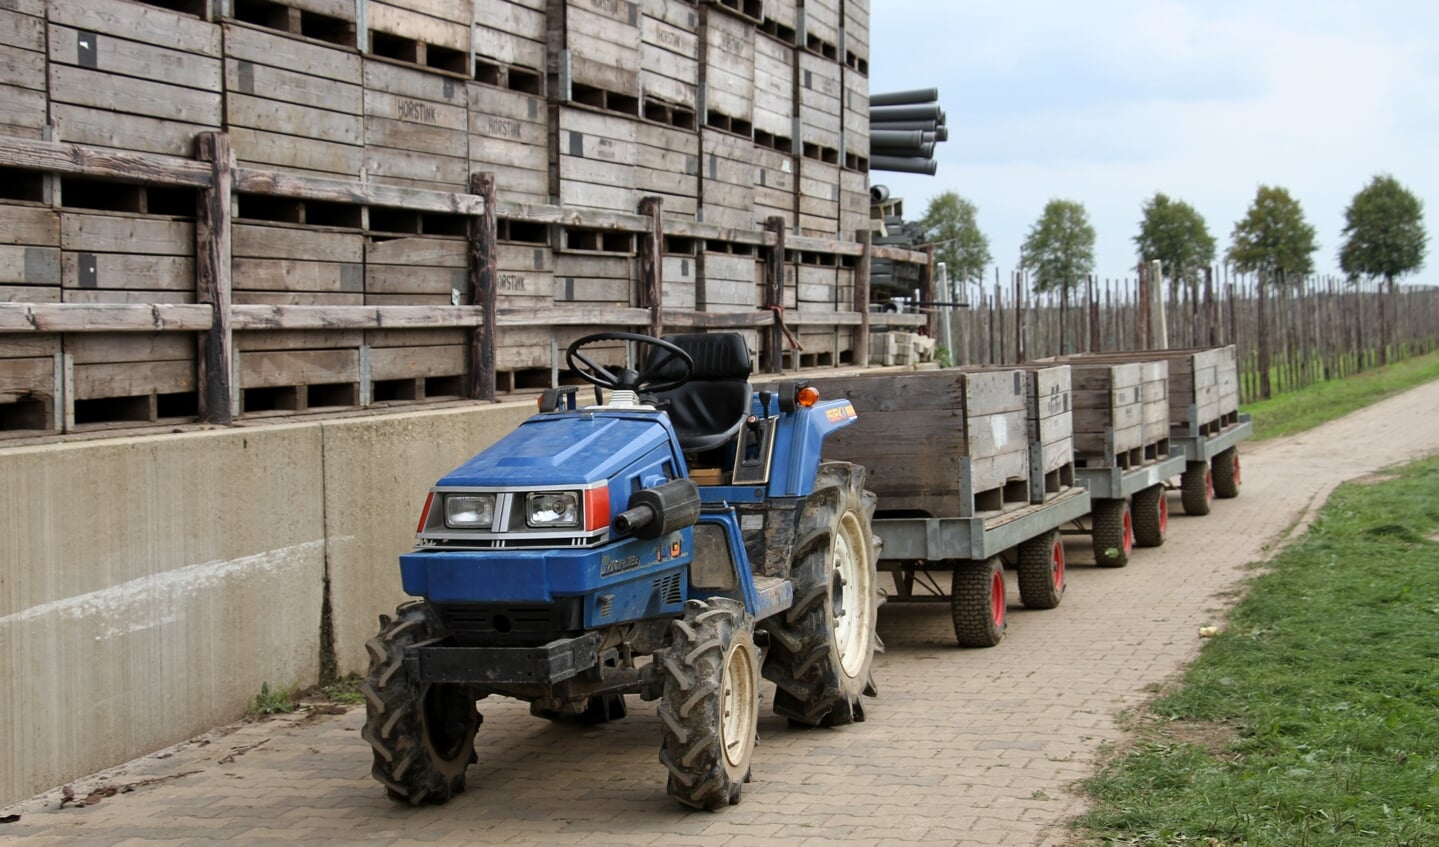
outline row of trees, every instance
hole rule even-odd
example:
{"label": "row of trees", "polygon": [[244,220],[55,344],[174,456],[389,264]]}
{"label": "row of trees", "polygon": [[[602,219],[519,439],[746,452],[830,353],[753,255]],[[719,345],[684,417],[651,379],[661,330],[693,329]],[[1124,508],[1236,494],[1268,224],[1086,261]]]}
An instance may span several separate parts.
{"label": "row of trees", "polygon": [[[1385,299],[1392,298],[1395,281],[1422,268],[1428,246],[1421,201],[1390,175],[1377,175],[1355,195],[1346,211],[1339,262],[1348,279],[1382,281]],[[1258,275],[1261,298],[1267,285],[1295,285],[1314,272],[1315,230],[1305,219],[1301,205],[1283,187],[1261,186],[1245,216],[1235,224],[1225,259],[1237,272]],[[1133,238],[1140,263],[1159,261],[1173,299],[1185,285],[1196,300],[1199,283],[1216,261],[1217,244],[1202,216],[1188,203],[1157,192],[1143,204],[1139,233]],[[1030,229],[1022,245],[1021,266],[1032,273],[1038,291],[1060,291],[1062,308],[1067,307],[1068,293],[1094,273],[1095,231],[1081,202],[1053,198]],[[953,277],[980,284],[992,260],[987,237],[978,226],[976,205],[952,191],[933,198],[921,223],[939,261],[945,261]],[[1381,358],[1387,341],[1387,322],[1381,314]]]}

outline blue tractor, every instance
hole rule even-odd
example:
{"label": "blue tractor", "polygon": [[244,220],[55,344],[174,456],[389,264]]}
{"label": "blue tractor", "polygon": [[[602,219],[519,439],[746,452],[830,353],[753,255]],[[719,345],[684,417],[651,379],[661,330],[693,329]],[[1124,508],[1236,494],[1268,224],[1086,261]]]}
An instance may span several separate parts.
{"label": "blue tractor", "polygon": [[[749,776],[757,729],[761,675],[777,684],[773,709],[796,725],[831,726],[864,720],[862,695],[873,695],[878,543],[870,529],[875,502],[860,466],[820,460],[824,437],[857,419],[849,400],[824,401],[801,381],[755,392],[749,383],[750,353],[741,334],[723,333],[655,337],[614,331],[581,337],[565,352],[569,368],[610,395],[602,405],[579,406],[575,387],[546,391],[537,415],[435,484],[423,508],[415,549],[399,558],[404,591],[420,600],[404,603],[367,644],[372,663],[362,688],[368,704],[363,734],[374,750],[373,773],[397,802],[442,804],[464,788],[481,717],[476,702],[496,694],[528,701],[533,715],[554,720],[604,721],[624,716],[626,694],[657,701],[669,794],[686,806],[709,809],[736,803]],[[619,342],[639,369],[601,364],[594,354]]]}

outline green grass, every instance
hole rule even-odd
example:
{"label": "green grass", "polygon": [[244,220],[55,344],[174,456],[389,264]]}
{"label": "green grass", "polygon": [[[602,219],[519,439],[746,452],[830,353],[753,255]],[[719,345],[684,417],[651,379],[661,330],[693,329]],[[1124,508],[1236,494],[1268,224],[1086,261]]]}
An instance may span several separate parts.
{"label": "green grass", "polygon": [[1409,847],[1439,844],[1439,541],[1439,459],[1408,466],[1392,481],[1341,486],[1304,537],[1280,554],[1235,609],[1231,619],[1174,689],[1156,699],[1138,719],[1138,741],[1087,783],[1095,804],[1083,821],[1086,843],[1113,845],[1189,845],[1263,847],[1386,845]]}
{"label": "green grass", "polygon": [[1353,375],[1344,379],[1319,383],[1279,395],[1271,399],[1245,405],[1244,410],[1253,415],[1256,439],[1280,437],[1309,429],[1417,385],[1439,378],[1439,353],[1431,353]]}
{"label": "green grass", "polygon": [[287,714],[295,711],[297,707],[296,692],[294,687],[279,687],[272,689],[267,682],[263,682],[260,691],[250,703],[247,709],[249,715],[259,715]]}

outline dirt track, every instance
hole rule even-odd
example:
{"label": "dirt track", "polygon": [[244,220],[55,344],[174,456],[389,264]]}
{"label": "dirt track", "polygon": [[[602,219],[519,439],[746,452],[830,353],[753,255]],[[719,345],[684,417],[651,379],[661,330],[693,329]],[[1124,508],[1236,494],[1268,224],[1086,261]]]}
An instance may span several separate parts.
{"label": "dirt track", "polygon": [[1238,500],[1219,501],[1208,518],[1185,517],[1173,494],[1170,536],[1164,548],[1139,551],[1125,570],[1094,569],[1085,538],[1071,544],[1070,588],[1060,608],[1042,613],[1011,607],[1009,635],[995,650],[954,648],[947,603],[885,607],[879,628],[889,651],[876,662],[881,697],[869,705],[867,722],[838,730],[794,730],[769,713],[761,721],[761,741],[742,805],[716,813],[683,812],[666,799],[654,707],[632,698],[629,719],[595,728],[553,725],[531,718],[522,703],[487,701],[469,792],[446,806],[413,810],[395,807],[368,776],[370,750],[357,736],[363,710],[249,724],[165,751],[74,783],[79,799],[96,786],[151,782],[84,808],[59,808],[59,791],[2,811],[23,815],[18,822],[0,825],[0,842],[22,838],[27,845],[140,845],[196,842],[340,844],[754,845],[906,844],[1059,845],[1069,837],[1064,822],[1083,809],[1072,783],[1089,773],[1102,744],[1122,737],[1115,720],[1196,655],[1200,626],[1218,623],[1246,568],[1313,515],[1336,484],[1439,449],[1439,381],[1295,438],[1242,448],[1244,489]]}

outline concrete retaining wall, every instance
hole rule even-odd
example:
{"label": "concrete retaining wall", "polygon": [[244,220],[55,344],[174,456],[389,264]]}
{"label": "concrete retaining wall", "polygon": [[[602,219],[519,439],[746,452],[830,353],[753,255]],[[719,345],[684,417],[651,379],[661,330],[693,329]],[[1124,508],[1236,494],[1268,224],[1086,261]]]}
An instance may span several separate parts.
{"label": "concrete retaining wall", "polygon": [[238,718],[261,686],[312,685],[319,676],[321,616],[328,581],[338,670],[364,672],[364,641],[376,631],[376,615],[401,601],[396,555],[410,547],[423,494],[440,475],[507,432],[534,410],[529,402],[0,449],[0,679],[7,681],[0,702],[0,806]]}

